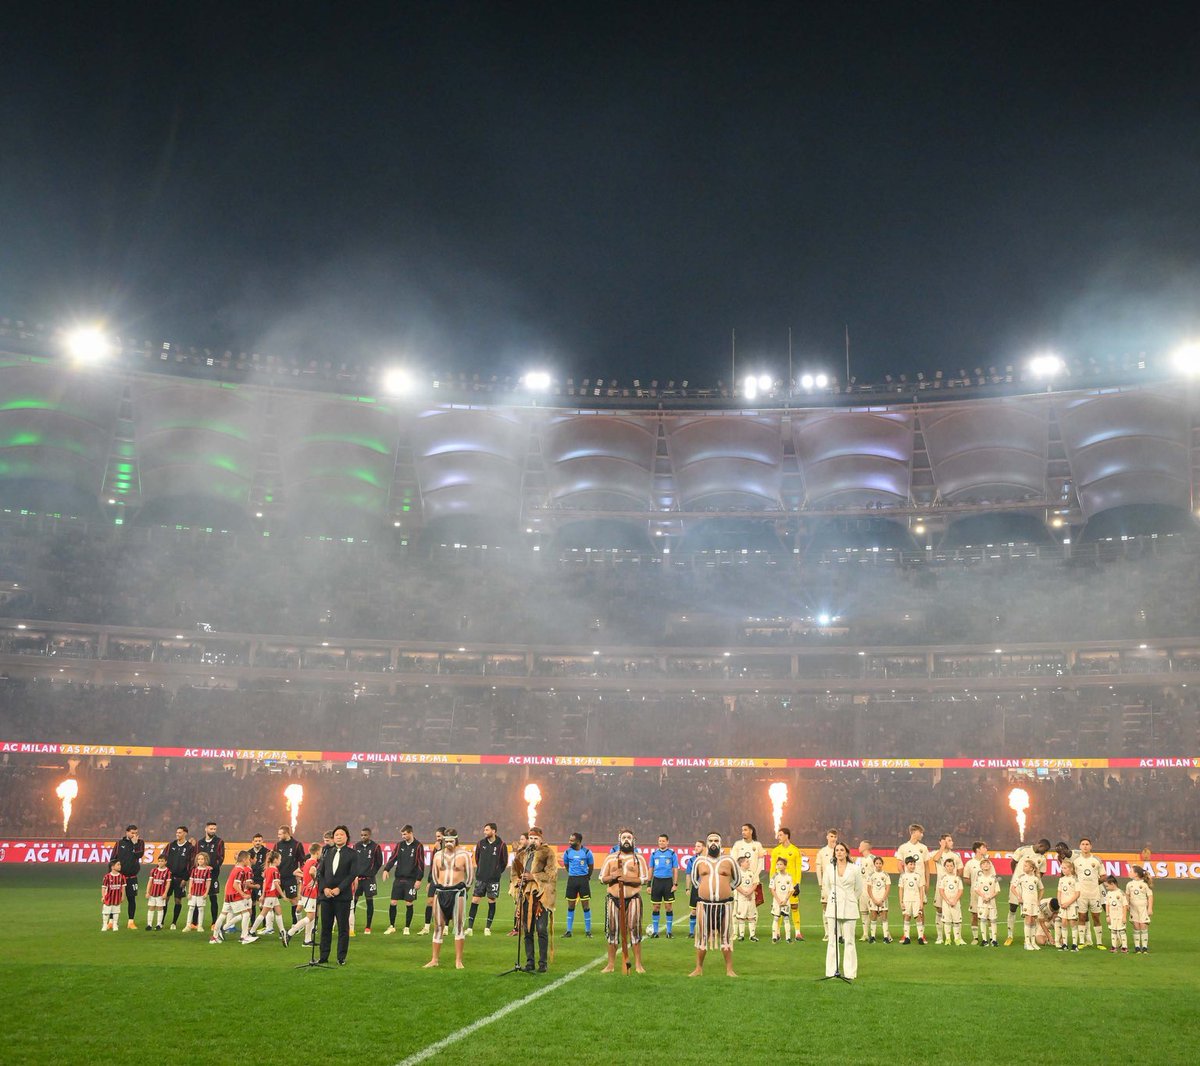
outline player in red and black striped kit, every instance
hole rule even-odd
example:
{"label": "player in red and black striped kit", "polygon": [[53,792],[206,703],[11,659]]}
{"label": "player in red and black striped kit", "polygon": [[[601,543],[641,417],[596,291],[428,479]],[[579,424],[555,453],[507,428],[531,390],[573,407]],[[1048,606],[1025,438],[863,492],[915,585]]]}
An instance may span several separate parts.
{"label": "player in red and black striped kit", "polygon": [[265,922],[265,931],[269,935],[276,931],[274,924],[278,923],[281,940],[284,926],[280,906],[280,894],[281,890],[278,870],[280,856],[277,851],[267,853],[266,862],[261,877],[261,900],[262,908],[251,926],[250,935],[256,935]]}
{"label": "player in red and black striped kit", "polygon": [[127,878],[122,874],[120,861],[114,859],[109,865],[108,871],[102,881],[102,922],[101,931],[117,931],[119,915]]}
{"label": "player in red and black striped kit", "polygon": [[166,864],[165,848],[156,859],[147,879],[146,901],[147,907],[147,918],[146,931],[161,930],[163,924],[167,897],[172,881],[172,875]]}

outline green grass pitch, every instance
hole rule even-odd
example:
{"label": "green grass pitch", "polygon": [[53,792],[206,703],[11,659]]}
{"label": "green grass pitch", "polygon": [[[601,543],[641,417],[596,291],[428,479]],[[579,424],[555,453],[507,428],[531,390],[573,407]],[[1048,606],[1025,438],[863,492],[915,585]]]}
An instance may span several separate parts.
{"label": "green grass pitch", "polygon": [[[633,1059],[657,1063],[710,1063],[740,1052],[746,1061],[902,1063],[1088,1062],[1130,1058],[1143,1064],[1193,1061],[1200,1036],[1200,885],[1159,883],[1149,956],[960,947],[860,945],[860,979],[852,986],[821,982],[825,952],[811,883],[802,899],[806,945],[772,945],[762,922],[759,943],[735,946],[736,981],[725,978],[719,955],[711,955],[703,979],[687,979],[694,957],[683,911],[674,939],[645,942],[646,976],[604,976],[594,969],[479,1030],[431,1058],[487,1066],[544,1056],[569,1064]],[[292,969],[309,956],[298,942],[286,951],[275,939],[211,946],[195,933],[99,932],[99,869],[8,868],[3,869],[4,940],[0,958],[0,1010],[4,1063],[174,1062],[196,1054],[207,1064],[305,1060],[338,1029],[348,1056],[363,1063],[395,1063],[602,955],[604,944],[599,920],[593,938],[558,939],[550,977],[496,976],[513,962],[515,941],[506,935],[512,908],[503,896],[493,937],[482,937],[484,907],[466,947],[466,972],[454,971],[449,941],[440,971],[421,970],[429,955],[429,937],[385,936],[386,899],[372,936],[352,940],[348,966],[320,972]],[[565,904],[559,904],[558,933],[565,929]]]}

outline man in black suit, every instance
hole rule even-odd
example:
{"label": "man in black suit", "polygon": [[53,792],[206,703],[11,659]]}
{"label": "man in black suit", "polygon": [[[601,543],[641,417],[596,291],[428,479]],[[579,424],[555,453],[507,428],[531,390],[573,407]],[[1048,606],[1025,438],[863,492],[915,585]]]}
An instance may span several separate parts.
{"label": "man in black suit", "polygon": [[320,943],[318,963],[328,962],[334,921],[338,924],[337,960],[340,966],[345,964],[349,942],[349,920],[352,901],[352,886],[356,871],[355,853],[348,845],[349,831],[345,825],[338,825],[333,832],[333,845],[325,849],[317,869],[317,881],[321,923]]}

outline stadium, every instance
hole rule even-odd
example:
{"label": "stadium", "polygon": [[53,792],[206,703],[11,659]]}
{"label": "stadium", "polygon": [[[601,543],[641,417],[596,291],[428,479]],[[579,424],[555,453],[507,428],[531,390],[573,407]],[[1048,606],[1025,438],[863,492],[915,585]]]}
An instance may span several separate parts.
{"label": "stadium", "polygon": [[[952,836],[965,859],[975,838],[988,841],[1003,875],[1022,842],[1088,839],[1123,885],[1135,863],[1149,863],[1166,917],[1154,950],[1165,978],[1193,948],[1194,880],[1200,876],[1200,612],[1197,607],[1197,391],[1176,366],[1093,367],[1048,380],[1008,372],[869,387],[766,378],[760,388],[670,389],[517,381],[477,388],[465,379],[339,373],[135,341],[73,349],[70,337],[6,320],[0,369],[0,745],[0,850],[18,885],[43,893],[58,926],[80,930],[45,1009],[90,981],[90,895],[127,823],[140,825],[150,862],[179,826],[217,822],[230,852],[288,822],[305,843],[337,824],[371,826],[388,859],[406,823],[429,845],[436,826],[455,825],[468,845],[490,820],[510,844],[536,821],[559,853],[578,832],[601,863],[627,825],[644,855],[664,833],[683,858],[713,829],[730,845],[750,822],[769,850],[782,823],[802,850],[801,916],[815,977],[824,956],[815,868],[829,826],[852,848],[870,839],[892,873],[910,822]],[[417,1031],[389,1048],[390,1062],[439,1053],[435,1039],[507,1010],[524,991],[465,985],[430,1001],[407,975],[398,994]],[[1078,980],[1007,952],[1002,960],[930,959],[964,987],[980,972],[1009,985],[1014,1025],[1033,1025],[1058,982]],[[911,961],[861,950],[865,971],[899,1011],[925,1009]],[[650,1032],[667,1031],[694,1010],[671,987],[636,1005],[622,988],[601,993]],[[359,980],[415,965],[423,944],[358,935]],[[171,955],[210,947],[141,942],[121,913],[118,966],[152,964],[171,987]],[[295,961],[264,943],[217,965],[232,989]],[[737,944],[739,972],[770,974],[769,1005],[796,976],[770,944]],[[687,973],[690,939],[645,944],[647,969]],[[558,972],[589,974],[601,944],[558,940]],[[512,940],[468,941],[468,968],[504,969]],[[588,995],[577,980],[555,996],[592,1040],[604,1029],[571,998]],[[1097,956],[1079,961],[1100,993],[1122,981]],[[1186,1012],[1187,986],[1178,984],[1163,1009]],[[301,1009],[306,990],[291,987],[278,1000]],[[498,931],[512,921],[512,904],[501,895]],[[548,999],[527,1008],[554,1025]],[[1161,1060],[1176,1058],[1180,1045],[1165,1037]]]}

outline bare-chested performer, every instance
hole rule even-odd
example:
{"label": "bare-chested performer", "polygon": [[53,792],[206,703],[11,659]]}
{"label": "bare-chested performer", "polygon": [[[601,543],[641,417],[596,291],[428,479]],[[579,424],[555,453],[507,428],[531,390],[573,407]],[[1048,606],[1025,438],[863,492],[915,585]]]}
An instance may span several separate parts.
{"label": "bare-chested performer", "polygon": [[732,964],[732,925],[734,887],[740,875],[732,857],[721,854],[722,839],[719,833],[711,832],[707,835],[705,853],[697,857],[693,863],[691,877],[698,896],[695,943],[696,951],[696,967],[688,976],[702,976],[705,956],[708,950],[719,947],[724,957],[727,976],[736,977]]}
{"label": "bare-chested performer", "polygon": [[425,968],[438,967],[442,942],[446,928],[451,928],[454,939],[456,969],[464,969],[463,952],[466,927],[465,920],[466,898],[473,879],[472,861],[467,849],[459,849],[457,830],[448,829],[442,839],[442,848],[432,858],[432,881],[435,891],[434,924],[432,939],[432,956]]}
{"label": "bare-chested performer", "polygon": [[636,972],[645,973],[641,957],[642,919],[641,886],[649,880],[649,869],[644,859],[635,849],[633,832],[626,827],[618,830],[618,850],[608,856],[601,870],[599,879],[607,888],[605,923],[608,959],[602,973],[614,972],[617,947],[620,942],[623,954],[626,950],[626,944],[621,942],[621,912],[624,907],[624,921],[627,943],[631,945]]}

